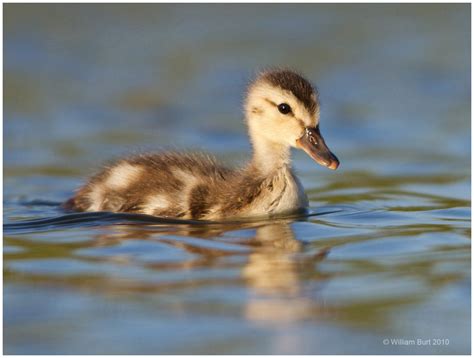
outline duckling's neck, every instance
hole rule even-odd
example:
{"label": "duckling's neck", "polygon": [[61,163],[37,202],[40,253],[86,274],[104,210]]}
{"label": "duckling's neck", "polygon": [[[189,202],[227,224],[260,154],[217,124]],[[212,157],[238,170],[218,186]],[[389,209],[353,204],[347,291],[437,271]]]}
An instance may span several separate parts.
{"label": "duckling's neck", "polygon": [[291,164],[290,155],[290,148],[286,145],[269,141],[265,139],[260,138],[257,140],[252,140],[253,148],[253,156],[251,165],[265,175],[268,175],[280,169],[289,168]]}

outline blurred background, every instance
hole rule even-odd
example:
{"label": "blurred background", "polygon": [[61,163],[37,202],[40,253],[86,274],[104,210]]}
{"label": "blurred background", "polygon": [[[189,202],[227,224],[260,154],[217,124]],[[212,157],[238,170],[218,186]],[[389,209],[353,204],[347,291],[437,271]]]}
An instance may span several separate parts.
{"label": "blurred background", "polygon": [[[197,149],[212,152],[228,164],[240,164],[248,158],[250,150],[241,109],[246,85],[256,72],[268,66],[288,66],[305,74],[321,91],[321,126],[328,145],[342,162],[337,172],[326,171],[301,153],[294,153],[294,162],[315,212],[339,211],[335,214],[256,227],[225,228],[222,234],[152,228],[80,225],[37,232],[6,234],[4,241],[4,352],[8,354],[166,353],[279,354],[470,353],[470,4],[66,4],[4,4],[4,222],[62,216],[56,204],[63,201],[105,160],[133,151],[167,148]],[[437,346],[382,345],[383,338],[447,338],[451,343]],[[321,259],[321,249],[330,251]]]}

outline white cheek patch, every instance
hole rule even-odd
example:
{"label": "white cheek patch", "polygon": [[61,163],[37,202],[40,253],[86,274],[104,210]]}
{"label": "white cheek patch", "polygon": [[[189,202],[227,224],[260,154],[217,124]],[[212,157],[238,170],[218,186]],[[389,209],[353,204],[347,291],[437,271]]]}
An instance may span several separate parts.
{"label": "white cheek patch", "polygon": [[105,181],[105,186],[111,189],[116,190],[124,189],[128,187],[133,181],[137,180],[142,173],[143,172],[143,168],[139,166],[126,163],[124,163],[112,169],[111,170],[109,175]]}

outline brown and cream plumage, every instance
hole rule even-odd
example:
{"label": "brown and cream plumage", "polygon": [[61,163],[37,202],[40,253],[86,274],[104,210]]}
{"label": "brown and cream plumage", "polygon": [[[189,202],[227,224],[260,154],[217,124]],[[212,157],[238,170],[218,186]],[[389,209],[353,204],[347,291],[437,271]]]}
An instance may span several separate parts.
{"label": "brown and cream plumage", "polygon": [[80,211],[104,211],[141,213],[158,216],[192,219],[217,219],[290,213],[306,208],[308,201],[301,184],[291,169],[290,147],[301,148],[318,163],[334,170],[340,165],[336,157],[329,151],[319,131],[319,105],[318,94],[308,81],[295,72],[287,70],[275,70],[262,73],[250,84],[245,103],[245,116],[253,149],[253,158],[244,168],[231,169],[218,164],[210,155],[191,153],[151,153],[120,159],[91,178],[75,195],[64,204],[65,208]]}

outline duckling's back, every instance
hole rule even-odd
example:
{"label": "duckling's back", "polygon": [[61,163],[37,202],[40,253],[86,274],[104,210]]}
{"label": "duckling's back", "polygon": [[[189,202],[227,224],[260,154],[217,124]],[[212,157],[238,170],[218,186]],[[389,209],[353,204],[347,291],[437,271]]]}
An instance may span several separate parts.
{"label": "duckling's back", "polygon": [[213,158],[205,154],[185,153],[161,153],[157,154],[145,154],[122,159],[110,165],[89,180],[83,187],[79,189],[75,196],[65,203],[64,208],[79,211],[103,211],[143,213],[151,215],[190,219],[199,219],[209,216],[212,206],[213,191],[217,190],[233,175],[233,171],[217,164]]}

